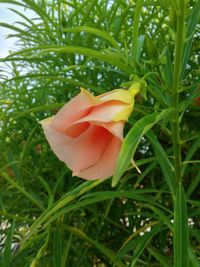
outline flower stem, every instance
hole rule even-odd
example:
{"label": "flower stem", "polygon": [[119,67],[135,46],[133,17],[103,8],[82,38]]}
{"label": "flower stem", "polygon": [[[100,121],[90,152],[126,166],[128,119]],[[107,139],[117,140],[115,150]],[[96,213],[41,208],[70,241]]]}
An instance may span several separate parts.
{"label": "flower stem", "polygon": [[[173,78],[173,86],[172,103],[173,107],[177,108],[178,110],[179,102],[179,93],[180,80],[181,66],[183,53],[184,37],[185,14],[185,0],[179,0],[179,9],[177,13],[177,30],[176,34],[175,53],[174,65]],[[175,164],[175,175],[177,183],[177,184],[181,182],[182,177],[181,176],[181,152],[180,131],[180,127],[179,114],[178,111],[174,118],[171,125],[172,129],[172,136],[174,152]]]}

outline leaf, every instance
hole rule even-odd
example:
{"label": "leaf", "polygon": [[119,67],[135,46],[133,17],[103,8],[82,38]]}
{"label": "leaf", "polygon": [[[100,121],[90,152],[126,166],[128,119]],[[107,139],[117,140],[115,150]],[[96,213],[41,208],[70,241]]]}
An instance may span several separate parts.
{"label": "leaf", "polygon": [[132,58],[136,60],[137,62],[139,59],[139,57],[138,57],[140,53],[138,50],[138,40],[139,40],[138,36],[140,21],[141,14],[144,0],[139,0],[136,2],[136,6],[134,12],[133,30],[132,37],[132,50],[131,52]]}
{"label": "leaf", "polygon": [[157,101],[159,103],[165,107],[169,107],[170,105],[170,100],[168,95],[165,94],[158,82],[158,77],[156,77],[157,75],[154,77],[150,77],[149,75],[147,79],[148,83],[148,87],[147,90]]}
{"label": "leaf", "polygon": [[165,258],[160,252],[158,249],[151,247],[147,249],[149,250],[149,251],[152,256],[159,262],[160,262],[160,263],[162,267],[170,267],[169,263],[166,256]]}
{"label": "leaf", "polygon": [[[138,42],[137,49],[135,57],[136,57],[136,62],[138,61],[139,61],[141,54],[145,38],[145,36],[144,35],[140,35],[138,38]],[[138,63],[136,63],[134,63],[136,64]]]}
{"label": "leaf", "polygon": [[[44,11],[42,7],[41,9],[41,6],[34,1],[30,0],[23,0],[23,1],[30,9],[34,11],[39,15],[41,19],[43,19],[45,26],[47,26],[47,22],[49,22],[53,25],[54,25],[55,27],[54,22],[49,15],[48,12]],[[49,27],[46,28],[49,30]],[[44,2],[43,2],[44,4],[46,3]]]}
{"label": "leaf", "polygon": [[163,70],[166,81],[167,79],[168,87],[171,89],[173,81],[173,71],[172,66],[173,66],[172,62],[171,55],[169,47],[166,47],[165,52],[166,59],[166,63],[163,67]]}
{"label": "leaf", "polygon": [[150,241],[158,232],[160,230],[161,224],[154,226],[149,233],[145,233],[143,237],[138,243],[138,244],[135,249],[134,252],[133,257],[132,255],[131,267],[132,267],[136,266],[139,257],[147,246]]}
{"label": "leaf", "polygon": [[74,189],[67,193],[60,199],[55,203],[54,203],[53,207],[51,206],[42,213],[34,222],[29,229],[29,231],[25,237],[21,240],[21,248],[23,248],[27,240],[36,232],[38,228],[48,217],[56,212],[64,206],[66,205],[75,199],[88,191],[98,185],[103,182],[103,180],[100,180],[96,181],[87,181],[76,187]]}
{"label": "leaf", "polygon": [[[88,17],[93,9],[94,9],[95,5],[97,5],[98,1],[97,3],[97,0],[92,0],[88,1],[86,5],[87,9],[85,11],[84,9],[82,20],[81,18],[80,24],[81,26],[85,24],[88,18]],[[85,5],[85,3],[82,4]]]}
{"label": "leaf", "polygon": [[15,26],[11,25],[7,23],[0,22],[0,27],[2,27],[13,30],[14,31],[18,32],[23,35],[27,35],[30,36],[30,34],[27,34],[27,32],[23,30],[22,29]]}
{"label": "leaf", "polygon": [[24,6],[24,4],[17,2],[19,1],[9,0],[5,1],[7,0],[0,0],[0,3],[4,3],[17,5],[25,7]]}
{"label": "leaf", "polygon": [[196,255],[194,251],[190,245],[189,250],[189,258],[191,266],[192,267],[199,267],[200,266],[199,261],[199,260]]}
{"label": "leaf", "polygon": [[81,26],[80,27],[76,27],[64,29],[63,28],[63,32],[82,32],[82,31],[93,34],[97,36],[101,37],[106,40],[114,47],[117,49],[119,49],[119,47],[117,43],[113,37],[109,34],[108,33],[97,28],[86,26]]}
{"label": "leaf", "polygon": [[69,256],[69,252],[72,240],[72,238],[73,234],[70,234],[68,239],[66,243],[66,246],[64,248],[63,255],[62,253],[62,258],[61,267],[66,267],[67,265],[67,261]]}
{"label": "leaf", "polygon": [[191,198],[190,197],[193,192],[197,187],[200,182],[200,172],[198,173],[197,174],[193,179],[192,179],[187,191],[186,196],[187,194],[187,198]]}
{"label": "leaf", "polygon": [[199,243],[200,241],[200,230],[199,229],[191,228],[190,227],[190,232],[193,237],[195,237],[195,238]]}
{"label": "leaf", "polygon": [[150,232],[145,232],[143,236],[139,236],[132,239],[124,246],[122,246],[119,250],[115,260],[115,264],[120,260],[129,252],[133,250],[134,252],[131,261],[131,267],[136,265],[134,264],[136,264],[139,257],[150,241],[153,237],[159,230],[161,226],[161,224],[160,224],[153,226]]}
{"label": "leaf", "polygon": [[61,267],[62,250],[62,246],[61,231],[59,223],[57,221],[56,228],[56,229],[54,233],[54,266],[57,267]]}
{"label": "leaf", "polygon": [[[125,198],[137,200],[137,201],[150,205],[144,205],[156,212],[159,216],[162,215],[161,221],[162,220],[166,223],[167,223],[167,219],[163,212],[161,212],[161,209],[166,211],[170,214],[170,211],[158,203],[151,199],[147,194],[143,195],[143,193],[152,193],[154,192],[149,192],[145,190],[135,190],[133,191],[111,191],[91,193],[87,195],[87,198],[85,198],[77,203],[68,205],[67,207],[62,208],[56,212],[54,213],[50,213],[44,218],[43,222],[47,221],[46,222],[43,227],[45,228],[46,227],[51,223],[64,214],[71,212],[76,209],[80,209],[81,208],[95,203],[100,202],[107,200],[112,200],[115,198],[125,197]],[[155,209],[155,207],[161,208],[160,209]]]}
{"label": "leaf", "polygon": [[186,43],[184,44],[182,65],[181,66],[181,78],[182,80],[185,72],[185,69],[189,59],[192,46],[193,38],[195,30],[195,28],[197,25],[199,21],[200,11],[200,5],[198,4],[195,6],[194,6],[190,13],[188,20],[186,25],[187,25]]}
{"label": "leaf", "polygon": [[188,265],[188,256],[189,242],[188,223],[187,208],[185,195],[183,187],[181,183],[179,183],[177,187],[175,198],[174,209],[174,267],[187,267]]}
{"label": "leaf", "polygon": [[171,192],[174,193],[175,191],[175,182],[173,173],[174,169],[174,168],[169,160],[167,155],[166,153],[159,142],[158,141],[156,137],[153,133],[154,132],[151,132],[147,134],[147,137],[150,141],[154,149],[156,156],[157,159],[161,167],[163,174],[164,178],[166,181]]}
{"label": "leaf", "polygon": [[168,226],[168,227],[172,232],[173,230],[172,224],[169,218],[171,214],[171,212],[169,213],[168,211],[168,214],[164,213],[162,209],[160,208],[158,208],[152,205],[144,204],[145,207],[147,207],[153,211],[153,213],[158,215],[158,219]]}
{"label": "leaf", "polygon": [[86,56],[90,58],[95,58],[99,60],[104,61],[117,67],[122,70],[126,73],[130,75],[133,72],[129,66],[123,62],[121,58],[119,58],[119,54],[117,54],[113,52],[106,53],[104,52],[100,52],[96,50],[79,46],[64,46],[66,47],[60,46],[36,46],[38,47],[24,49],[18,52],[13,53],[6,58],[6,59],[10,59],[12,58],[14,60],[13,56],[18,55],[23,55],[21,54],[37,51],[40,53],[51,53],[51,52],[64,54],[65,53],[74,54],[78,54]]}
{"label": "leaf", "polygon": [[[187,162],[191,160],[196,151],[200,146],[200,137],[195,140],[187,153],[187,155],[184,161],[187,163]],[[182,168],[181,175],[183,176],[186,170],[187,166],[188,165],[183,163],[185,162],[182,163],[184,164]]]}
{"label": "leaf", "polygon": [[149,56],[150,59],[155,63],[159,62],[158,61],[158,58],[159,56],[157,48],[152,38],[147,34],[146,35],[146,41],[147,49]]}
{"label": "leaf", "polygon": [[[74,227],[68,226],[66,226],[65,229],[71,233],[72,233],[77,236],[83,239],[91,244],[104,255],[112,262],[114,262],[116,255],[116,253],[112,250],[108,248],[101,243],[96,240],[93,239],[89,237],[89,236],[79,229]],[[127,266],[120,261],[114,266],[123,267]]]}
{"label": "leaf", "polygon": [[15,222],[13,221],[9,231],[8,231],[5,243],[5,247],[3,255],[2,266],[3,267],[9,267],[11,262],[12,242],[15,229]]}
{"label": "leaf", "polygon": [[[157,165],[158,164],[156,160],[154,159],[152,163],[149,163],[149,164],[137,179],[135,182],[134,188],[140,187],[139,186],[144,178],[153,170],[154,170]],[[137,161],[136,165],[139,166],[140,166],[139,161]]]}
{"label": "leaf", "polygon": [[50,110],[57,109],[61,108],[65,103],[54,103],[56,104],[51,104],[39,106],[24,110],[25,111],[22,111],[16,115],[13,116],[12,119],[13,120],[23,117],[27,115],[30,115],[32,113],[36,113],[38,112]]}
{"label": "leaf", "polygon": [[39,199],[38,195],[34,195],[34,194],[29,192],[23,187],[12,179],[6,172],[3,172],[2,174],[1,172],[1,176],[6,179],[7,183],[8,182],[22,194],[34,204],[39,208],[42,210],[44,210],[44,207],[41,200]]}
{"label": "leaf", "polygon": [[117,162],[116,170],[115,171],[112,182],[112,186],[115,187],[119,181],[121,177],[128,167],[133,157],[139,143],[143,135],[144,135],[156,124],[161,120],[167,118],[175,112],[175,108],[169,108],[164,110],[160,113],[154,113],[150,115],[148,115],[137,121],[128,133],[125,138],[121,148]]}

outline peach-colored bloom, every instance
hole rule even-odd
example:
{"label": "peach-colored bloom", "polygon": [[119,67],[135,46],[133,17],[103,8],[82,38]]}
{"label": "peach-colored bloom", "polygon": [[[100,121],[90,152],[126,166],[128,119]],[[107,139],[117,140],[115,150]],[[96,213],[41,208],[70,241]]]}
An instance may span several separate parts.
{"label": "peach-colored bloom", "polygon": [[117,158],[120,150],[123,138],[123,127],[133,109],[135,94],[139,91],[138,86],[129,90],[117,89],[97,97],[94,96],[85,89],[81,89],[81,92],[63,107],[54,117],[48,118],[42,121],[41,122],[46,137],[52,149],[59,159],[65,162],[68,167],[73,171],[73,175],[75,175],[85,179],[104,179],[113,175]]}

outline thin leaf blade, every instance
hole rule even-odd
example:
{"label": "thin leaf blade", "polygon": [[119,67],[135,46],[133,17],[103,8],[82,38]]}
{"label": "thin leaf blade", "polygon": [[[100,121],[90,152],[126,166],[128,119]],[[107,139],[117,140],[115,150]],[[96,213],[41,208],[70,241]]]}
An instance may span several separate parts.
{"label": "thin leaf blade", "polygon": [[174,219],[174,267],[183,267],[183,266],[187,267],[188,265],[188,256],[189,242],[188,223],[187,210],[186,199],[183,187],[181,183],[179,183],[177,189],[175,198]]}
{"label": "thin leaf blade", "polygon": [[154,113],[146,116],[136,122],[125,138],[117,161],[117,165],[115,173],[113,177],[112,184],[113,187],[116,186],[125,170],[126,170],[133,157],[140,140],[144,134],[145,135],[156,123],[158,123],[160,120],[165,119],[171,115],[175,111],[173,107],[168,109],[164,110],[160,113]]}

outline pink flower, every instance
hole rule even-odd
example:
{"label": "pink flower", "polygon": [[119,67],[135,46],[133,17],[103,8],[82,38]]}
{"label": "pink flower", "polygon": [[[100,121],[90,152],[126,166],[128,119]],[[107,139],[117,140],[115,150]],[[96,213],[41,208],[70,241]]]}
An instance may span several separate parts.
{"label": "pink flower", "polygon": [[46,137],[53,151],[60,160],[65,162],[68,167],[74,172],[72,174],[88,180],[97,179],[104,179],[113,175],[117,158],[120,150],[123,139],[123,127],[133,109],[134,99],[135,94],[139,91],[138,86],[129,90],[117,89],[105,94],[95,97],[85,89],[81,89],[81,92],[63,107],[54,117],[48,118],[42,121],[41,122]]}

